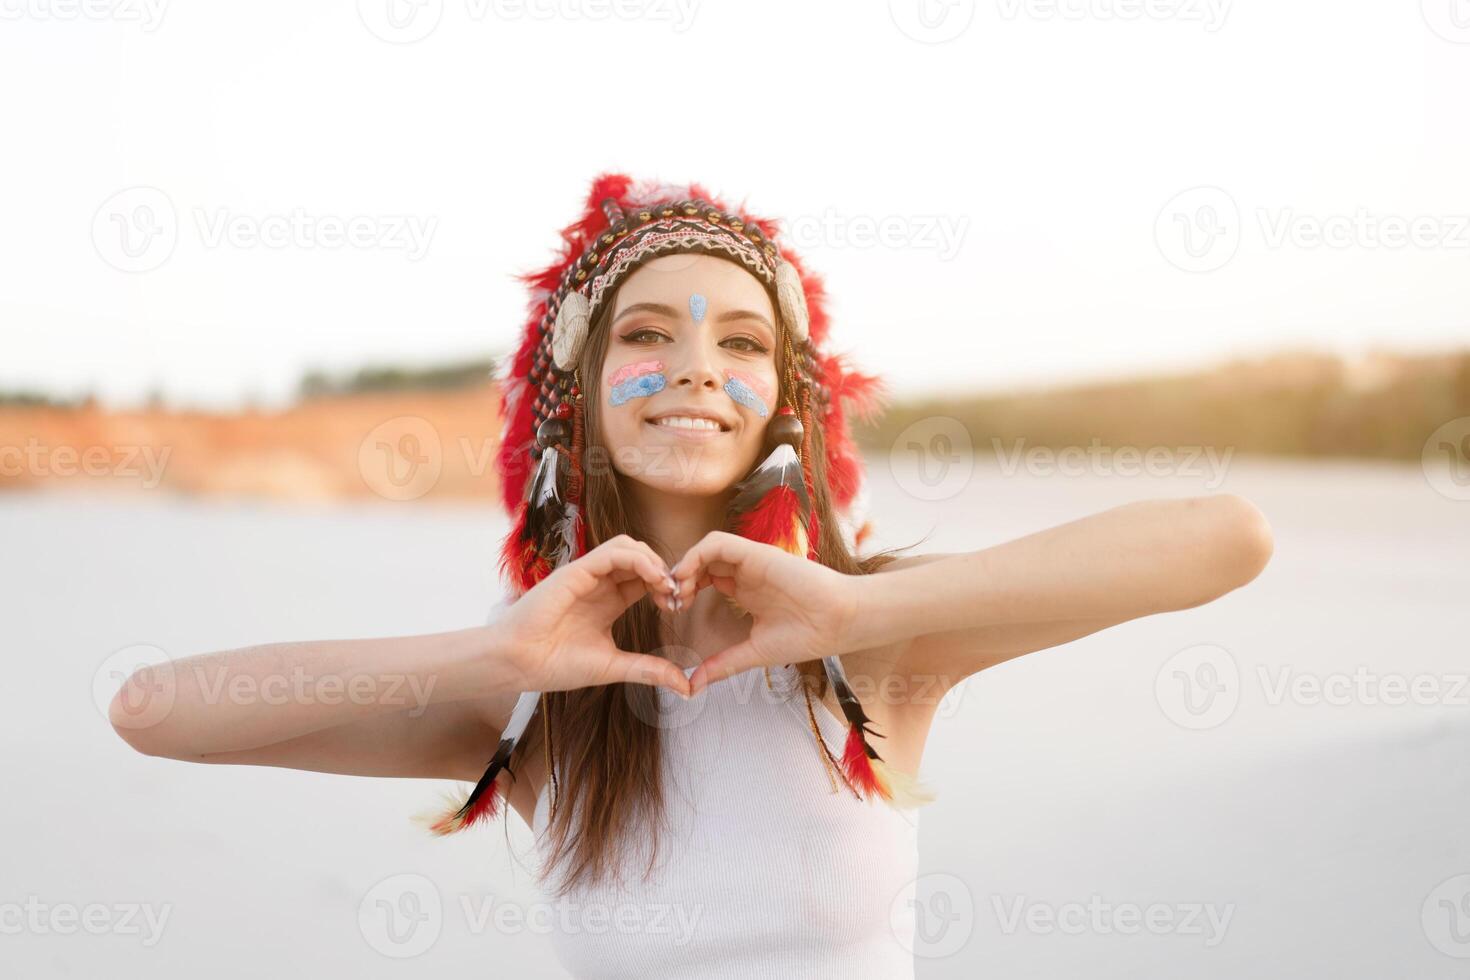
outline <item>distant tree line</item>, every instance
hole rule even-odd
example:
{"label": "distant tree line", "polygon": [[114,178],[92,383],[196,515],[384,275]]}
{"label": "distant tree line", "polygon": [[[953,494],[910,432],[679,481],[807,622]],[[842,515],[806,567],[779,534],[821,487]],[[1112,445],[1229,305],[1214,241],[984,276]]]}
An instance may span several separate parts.
{"label": "distant tree line", "polygon": [[334,376],[319,370],[310,371],[304,375],[298,387],[298,394],[302,399],[336,396],[347,394],[394,392],[417,390],[448,390],[476,386],[487,382],[496,365],[493,357],[422,368],[410,368],[398,366],[367,366],[347,374]]}

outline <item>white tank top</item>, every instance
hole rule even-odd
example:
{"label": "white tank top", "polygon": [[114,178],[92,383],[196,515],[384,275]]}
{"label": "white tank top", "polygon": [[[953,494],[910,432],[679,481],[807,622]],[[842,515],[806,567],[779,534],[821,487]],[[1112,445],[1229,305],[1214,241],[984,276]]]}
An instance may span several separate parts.
{"label": "white tank top", "polygon": [[[587,980],[760,980],[789,977],[912,980],[918,812],[895,810],[880,801],[858,801],[840,780],[834,793],[813,736],[795,668],[772,667],[769,691],[763,670],[752,670],[718,683],[688,702],[658,688],[663,730],[662,774],[667,823],[661,832],[657,862],[645,881],[649,853],[642,844],[629,848],[621,887],[610,884],[578,889],[556,900],[552,939],[559,959],[573,976]],[[815,698],[812,705],[827,745],[839,759],[848,728]],[[533,828],[542,865],[550,796],[543,787],[534,814]]]}

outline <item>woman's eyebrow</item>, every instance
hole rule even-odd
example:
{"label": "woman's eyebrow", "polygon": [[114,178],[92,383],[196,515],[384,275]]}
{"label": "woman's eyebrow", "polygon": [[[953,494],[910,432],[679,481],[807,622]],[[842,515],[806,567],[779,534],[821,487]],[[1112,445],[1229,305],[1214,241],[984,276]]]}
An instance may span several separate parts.
{"label": "woman's eyebrow", "polygon": [[647,302],[641,302],[630,305],[614,318],[613,325],[630,315],[641,312],[652,313],[671,318],[676,318],[680,315],[675,308],[664,304]]}

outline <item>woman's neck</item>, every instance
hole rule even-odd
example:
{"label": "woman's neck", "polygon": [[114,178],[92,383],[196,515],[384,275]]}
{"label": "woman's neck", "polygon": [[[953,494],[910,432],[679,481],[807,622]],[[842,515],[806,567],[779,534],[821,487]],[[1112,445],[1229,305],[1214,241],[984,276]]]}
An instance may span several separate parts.
{"label": "woman's neck", "polygon": [[672,567],[692,547],[710,532],[725,528],[732,491],[711,496],[692,494],[671,494],[643,486],[635,492],[635,505],[649,539],[647,543]]}

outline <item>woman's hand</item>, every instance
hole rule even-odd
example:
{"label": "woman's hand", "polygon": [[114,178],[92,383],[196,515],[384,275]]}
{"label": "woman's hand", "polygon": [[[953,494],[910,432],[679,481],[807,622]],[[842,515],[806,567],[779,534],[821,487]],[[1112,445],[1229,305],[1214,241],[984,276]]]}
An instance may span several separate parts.
{"label": "woman's hand", "polygon": [[661,657],[619,650],[611,636],[612,623],[634,602],[649,592],[661,598],[663,607],[672,611],[674,585],[665,562],[651,547],[624,534],[614,537],[553,572],[509,606],[498,626],[508,631],[514,659],[524,675],[524,691],[555,691],[625,682],[663,686],[686,698],[690,693],[688,679],[679,668]]}
{"label": "woman's hand", "polygon": [[752,668],[814,660],[856,648],[850,635],[857,608],[856,576],[848,576],[813,561],[797,557],[778,548],[721,530],[707,534],[676,563],[674,577],[681,601],[688,603],[699,590],[710,584],[754,616],[749,638],[704,660],[690,678],[692,695],[714,682]]}

